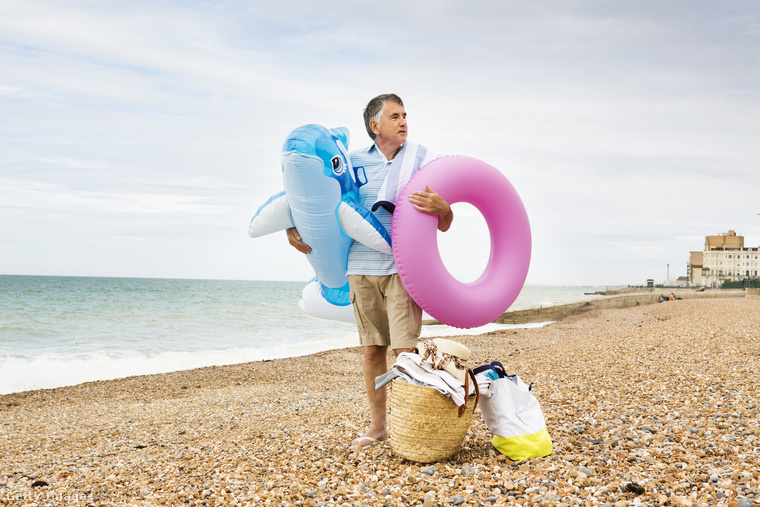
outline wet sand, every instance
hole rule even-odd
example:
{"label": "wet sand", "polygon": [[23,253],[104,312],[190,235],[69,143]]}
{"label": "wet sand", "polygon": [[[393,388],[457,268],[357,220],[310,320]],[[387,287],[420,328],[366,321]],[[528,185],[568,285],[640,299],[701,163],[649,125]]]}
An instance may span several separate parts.
{"label": "wet sand", "polygon": [[727,505],[743,507],[760,503],[760,297],[726,299],[693,299],[621,309],[590,310],[541,328],[500,331],[480,336],[455,338],[472,349],[476,365],[500,359],[508,370],[535,384],[534,392],[543,407],[555,452],[549,457],[512,463],[490,445],[491,435],[477,411],[462,450],[447,461],[419,465],[394,456],[388,442],[360,451],[349,449],[349,443],[368,423],[358,347],[302,357],[92,383],[71,387],[0,396],[0,505],[479,505],[502,504],[545,505]]}

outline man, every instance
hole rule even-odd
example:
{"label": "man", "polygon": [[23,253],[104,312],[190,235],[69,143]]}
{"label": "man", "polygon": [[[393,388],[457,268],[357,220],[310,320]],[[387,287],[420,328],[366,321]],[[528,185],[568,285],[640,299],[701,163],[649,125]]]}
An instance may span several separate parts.
{"label": "man", "polygon": [[[362,448],[387,439],[386,416],[386,389],[375,390],[375,378],[388,371],[387,352],[389,345],[396,355],[414,350],[421,331],[422,310],[409,296],[400,279],[392,256],[374,250],[358,242],[354,242],[349,253],[347,274],[350,288],[350,298],[353,305],[363,351],[363,372],[370,410],[370,425],[363,434],[352,442],[351,447]],[[364,120],[367,131],[374,144],[350,154],[352,165],[366,175],[366,182],[359,187],[361,203],[373,212],[390,234],[392,223],[392,211],[395,205],[395,189],[387,189],[386,178],[390,171],[397,171],[404,157],[414,165],[412,173],[424,163],[426,151],[424,147],[407,143],[408,129],[406,112],[402,100],[396,94],[385,94],[371,99],[364,111]],[[448,203],[427,185],[425,192],[414,192],[408,199],[418,211],[438,216],[438,230],[447,231],[453,219],[453,213]],[[288,241],[301,252],[309,253],[311,248],[300,241],[300,237],[295,229],[288,229]]]}

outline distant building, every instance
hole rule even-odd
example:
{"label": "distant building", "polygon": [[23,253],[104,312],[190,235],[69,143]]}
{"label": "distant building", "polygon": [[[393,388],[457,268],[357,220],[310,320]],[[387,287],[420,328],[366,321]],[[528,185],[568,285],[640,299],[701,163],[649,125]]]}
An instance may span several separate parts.
{"label": "distant building", "polygon": [[758,278],[760,271],[760,247],[751,248],[744,246],[744,237],[736,235],[735,231],[729,230],[727,234],[705,237],[705,246],[703,251],[691,251],[687,270],[689,284],[711,287],[718,287],[725,281],[741,280],[747,278]]}

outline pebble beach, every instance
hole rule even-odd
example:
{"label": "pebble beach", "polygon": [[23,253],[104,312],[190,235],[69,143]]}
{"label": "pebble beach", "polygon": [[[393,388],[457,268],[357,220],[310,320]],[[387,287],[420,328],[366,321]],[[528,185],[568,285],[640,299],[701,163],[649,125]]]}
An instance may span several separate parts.
{"label": "pebble beach", "polygon": [[509,371],[534,384],[534,393],[542,406],[555,449],[549,457],[513,462],[492,448],[491,435],[477,410],[461,451],[447,460],[422,465],[395,456],[388,441],[357,451],[348,445],[368,425],[359,347],[322,352],[307,356],[106,381],[0,396],[0,505],[154,506],[159,505],[429,506],[468,505],[636,506],[641,505],[746,507],[760,504],[760,296],[726,299],[690,299],[618,309],[593,310],[538,328],[505,330],[477,336],[448,337],[466,344],[473,352],[472,366],[500,360]]}

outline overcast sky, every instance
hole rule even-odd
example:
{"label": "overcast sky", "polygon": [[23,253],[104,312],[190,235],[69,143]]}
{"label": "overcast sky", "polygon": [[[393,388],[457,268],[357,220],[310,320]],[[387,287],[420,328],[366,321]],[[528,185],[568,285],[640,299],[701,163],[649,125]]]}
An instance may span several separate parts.
{"label": "overcast sky", "polygon": [[[705,236],[736,230],[750,247],[760,245],[760,5],[750,1],[411,1],[382,3],[323,1],[106,1],[0,0],[0,274],[23,274],[287,280],[306,280],[314,274],[304,257],[287,244],[284,233],[254,240],[247,237],[248,222],[260,204],[282,188],[279,148],[291,129],[306,123],[349,127],[352,149],[368,144],[360,114],[369,97],[393,91],[405,99],[411,138],[440,153],[471,155],[501,169],[520,194],[532,223],[533,253],[527,284],[637,284],[685,275],[690,250],[702,250]],[[467,205],[459,205],[453,227],[441,244],[445,262],[460,279],[474,279],[485,266],[489,241],[483,219]]]}

